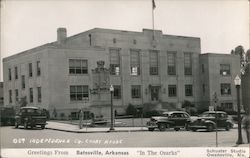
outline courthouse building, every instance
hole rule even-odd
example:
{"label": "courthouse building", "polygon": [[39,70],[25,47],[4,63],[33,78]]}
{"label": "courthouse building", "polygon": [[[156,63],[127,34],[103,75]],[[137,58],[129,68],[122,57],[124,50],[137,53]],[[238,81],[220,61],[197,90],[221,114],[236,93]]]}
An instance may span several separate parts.
{"label": "courthouse building", "polygon": [[145,107],[153,109],[175,110],[180,109],[185,99],[195,104],[196,108],[207,110],[213,99],[212,96],[214,92],[218,92],[219,104],[229,110],[234,110],[236,105],[235,92],[233,85],[233,80],[239,70],[239,59],[236,55],[206,54],[201,54],[201,48],[200,38],[194,37],[167,35],[158,30],[153,31],[144,28],[142,32],[135,32],[95,28],[67,38],[67,32],[65,28],[59,28],[57,31],[57,41],[37,47],[3,59],[4,85],[4,100],[5,106],[17,106],[21,98],[26,98],[28,105],[41,107],[49,110],[52,116],[63,117],[70,115],[76,115],[81,107],[88,111],[94,113],[95,116],[110,116],[110,93],[108,90],[110,83],[114,88],[113,101],[115,110],[117,114],[124,114],[128,105],[133,105],[137,107]]}

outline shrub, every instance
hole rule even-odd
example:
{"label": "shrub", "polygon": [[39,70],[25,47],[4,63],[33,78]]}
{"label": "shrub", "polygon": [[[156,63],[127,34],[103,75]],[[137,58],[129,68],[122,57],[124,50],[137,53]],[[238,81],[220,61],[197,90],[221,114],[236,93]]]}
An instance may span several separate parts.
{"label": "shrub", "polygon": [[149,118],[147,117],[158,116],[162,114],[158,111],[156,110],[152,110],[150,111],[145,111],[143,115],[144,117]]}
{"label": "shrub", "polygon": [[131,115],[136,116],[137,112],[137,110],[134,105],[130,104],[129,104],[126,110],[126,114],[129,115]]}
{"label": "shrub", "polygon": [[62,119],[65,117],[65,113],[60,113],[61,120]]}

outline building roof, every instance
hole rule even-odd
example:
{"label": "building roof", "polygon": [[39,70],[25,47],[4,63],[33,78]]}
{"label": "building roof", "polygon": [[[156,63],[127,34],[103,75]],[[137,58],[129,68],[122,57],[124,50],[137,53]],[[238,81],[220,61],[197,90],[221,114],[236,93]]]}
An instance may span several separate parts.
{"label": "building roof", "polygon": [[[150,29],[143,29],[143,31],[141,32],[132,31],[118,30],[111,29],[99,28],[94,28],[89,30],[70,36],[66,38],[66,41],[68,41],[75,38],[91,33],[97,32],[110,33],[132,35],[142,35],[146,32],[151,32],[154,30]],[[21,52],[5,58],[3,58],[3,62],[5,62],[14,57],[21,55],[29,54],[34,52],[48,48],[56,48],[61,45],[56,41],[53,42],[44,44],[45,45],[38,46]],[[157,34],[160,34],[165,37],[172,38],[182,38],[186,39],[191,38],[197,40],[201,40],[199,39],[201,38],[197,37],[179,36],[173,35],[162,34],[162,31],[160,30],[155,30],[153,31]]]}
{"label": "building roof", "polygon": [[40,109],[37,107],[31,106],[27,106],[25,107],[21,107],[21,109]]}
{"label": "building roof", "polygon": [[224,56],[222,57],[227,56],[233,56],[231,55],[236,56],[238,55],[230,54],[217,53],[213,53],[209,52],[210,53],[204,53],[200,55],[205,56]]}

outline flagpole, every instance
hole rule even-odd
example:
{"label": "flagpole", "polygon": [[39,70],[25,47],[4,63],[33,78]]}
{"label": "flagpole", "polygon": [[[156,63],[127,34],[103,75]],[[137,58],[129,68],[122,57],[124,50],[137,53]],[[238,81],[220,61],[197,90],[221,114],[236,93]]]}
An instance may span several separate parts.
{"label": "flagpole", "polygon": [[155,35],[154,26],[154,14],[155,4],[154,0],[152,0],[152,20],[153,34],[153,41],[155,39]]}

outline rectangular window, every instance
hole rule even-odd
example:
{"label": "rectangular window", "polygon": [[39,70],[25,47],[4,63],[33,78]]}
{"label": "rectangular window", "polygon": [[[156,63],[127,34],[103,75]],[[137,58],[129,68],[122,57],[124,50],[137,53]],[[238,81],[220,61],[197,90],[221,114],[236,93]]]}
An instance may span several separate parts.
{"label": "rectangular window", "polygon": [[25,89],[25,77],[26,76],[22,75],[22,89]]}
{"label": "rectangular window", "polygon": [[114,92],[113,93],[114,99],[121,99],[121,86],[119,85],[114,85]]}
{"label": "rectangular window", "polygon": [[206,72],[205,71],[204,64],[201,65],[202,73]]}
{"label": "rectangular window", "polygon": [[111,49],[109,50],[110,64],[110,74],[113,75],[119,75],[120,73],[120,50],[118,49]]}
{"label": "rectangular window", "polygon": [[32,63],[29,63],[29,77],[32,77],[33,73],[32,72]]}
{"label": "rectangular window", "polygon": [[231,87],[230,83],[222,83],[221,86],[221,95],[231,95]]}
{"label": "rectangular window", "polygon": [[70,100],[73,101],[82,101],[86,99],[88,100],[89,98],[89,92],[88,85],[78,85],[74,86],[70,86]]}
{"label": "rectangular window", "polygon": [[11,73],[11,68],[9,68],[8,71],[9,80],[13,79],[12,78]]}
{"label": "rectangular window", "polygon": [[42,100],[42,98],[41,87],[37,87],[37,101],[39,104]]}
{"label": "rectangular window", "polygon": [[131,90],[132,99],[133,98],[141,98],[141,86],[139,85],[132,85]]}
{"label": "rectangular window", "polygon": [[169,85],[168,88],[168,96],[171,97],[176,97],[177,95],[177,90],[176,85]]}
{"label": "rectangular window", "polygon": [[30,95],[30,103],[33,103],[33,88],[31,88],[29,89]]}
{"label": "rectangular window", "polygon": [[9,90],[9,103],[12,103],[12,90]]}
{"label": "rectangular window", "polygon": [[18,79],[18,70],[16,66],[15,69],[15,79]]}
{"label": "rectangular window", "polygon": [[139,50],[131,50],[130,53],[130,63],[131,71],[131,75],[138,76],[136,75],[140,75],[140,55]]}
{"label": "rectangular window", "polygon": [[225,111],[233,111],[233,104],[231,103],[221,103],[221,108]]}
{"label": "rectangular window", "polygon": [[193,96],[193,92],[192,85],[185,85],[185,96]]}
{"label": "rectangular window", "polygon": [[19,96],[18,89],[15,89],[15,98],[16,102],[18,102]]}
{"label": "rectangular window", "polygon": [[230,75],[230,64],[220,64],[220,74],[223,75]]}
{"label": "rectangular window", "polygon": [[41,70],[40,61],[37,61],[37,76],[40,76],[41,74]]}
{"label": "rectangular window", "polygon": [[205,90],[205,84],[202,84],[202,87],[203,95],[205,95],[206,88]]}
{"label": "rectangular window", "polygon": [[69,73],[72,74],[88,74],[88,62],[87,60],[77,59],[69,59]]}
{"label": "rectangular window", "polygon": [[167,54],[167,58],[168,64],[167,62],[168,66],[168,75],[176,75],[176,53],[178,52],[174,51],[169,51]]}
{"label": "rectangular window", "polygon": [[184,53],[184,74],[187,75],[192,75],[192,53]]}
{"label": "rectangular window", "polygon": [[159,66],[158,52],[156,51],[150,51],[149,57],[150,67],[150,75],[158,75],[159,73],[159,68],[158,64]]}

